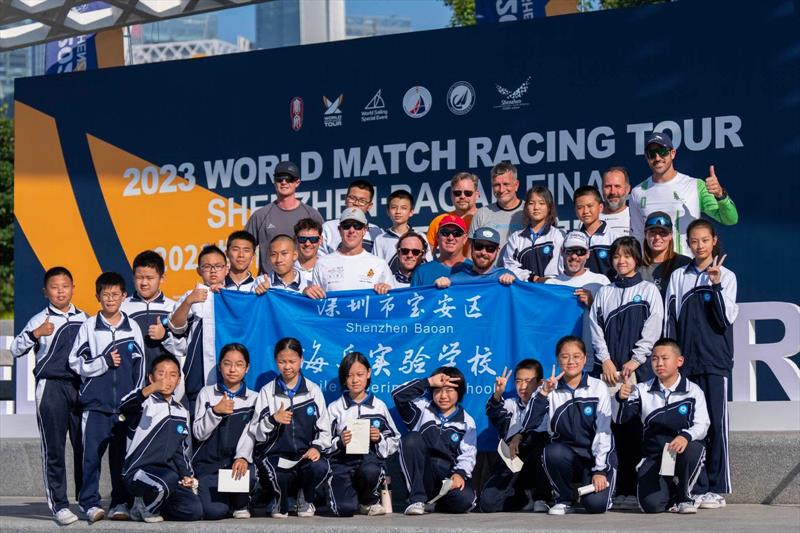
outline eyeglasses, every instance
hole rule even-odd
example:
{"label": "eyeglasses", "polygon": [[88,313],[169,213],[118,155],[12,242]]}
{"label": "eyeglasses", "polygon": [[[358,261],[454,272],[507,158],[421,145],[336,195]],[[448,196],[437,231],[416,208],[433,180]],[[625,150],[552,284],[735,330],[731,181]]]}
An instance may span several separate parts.
{"label": "eyeglasses", "polygon": [[574,361],[579,361],[586,356],[583,354],[559,354],[558,356],[558,360],[561,361],[565,362]]}
{"label": "eyeglasses", "polygon": [[348,230],[353,229],[358,230],[362,230],[366,227],[363,223],[356,221],[346,221],[341,223],[340,224],[340,228],[344,230]]}
{"label": "eyeglasses", "polygon": [[370,204],[372,200],[357,197],[357,196],[352,195],[348,195],[347,194],[346,199],[356,206],[365,206]]}
{"label": "eyeglasses", "polygon": [[296,239],[299,244],[304,244],[309,242],[313,244],[317,244],[320,240],[320,236],[297,236]]}
{"label": "eyeglasses", "polygon": [[440,229],[438,232],[439,236],[443,237],[447,237],[451,236],[457,238],[461,237],[466,233],[460,229]]}
{"label": "eyeglasses", "polygon": [[574,254],[580,257],[581,257],[585,256],[588,252],[586,249],[582,248],[567,248],[565,249],[564,250],[564,254],[567,258],[568,257]]}
{"label": "eyeglasses", "polygon": [[655,159],[656,155],[658,155],[663,158],[667,156],[672,151],[666,147],[659,146],[656,148],[648,149],[647,148],[645,152],[648,159]]}
{"label": "eyeglasses", "polygon": [[247,366],[246,362],[239,361],[235,362],[227,360],[223,360],[220,365],[225,368],[234,368],[238,370],[244,370]]}
{"label": "eyeglasses", "polygon": [[468,198],[473,196],[475,192],[476,191],[468,190],[452,190],[452,193],[454,197],[461,197],[462,195]]}
{"label": "eyeglasses", "polygon": [[481,251],[485,250],[489,253],[493,253],[497,251],[498,246],[494,244],[485,244],[477,242],[472,242],[472,248],[476,251]]}
{"label": "eyeglasses", "polygon": [[418,257],[422,255],[424,251],[420,249],[400,248],[399,251],[401,255],[406,255],[410,254],[414,256],[414,257]]}
{"label": "eyeglasses", "polygon": [[299,178],[284,175],[282,176],[278,176],[274,178],[274,183],[278,184],[281,183],[294,183],[300,180],[299,179]]}
{"label": "eyeglasses", "polygon": [[101,293],[100,295],[100,299],[106,301],[114,301],[118,300],[122,297],[122,293]]}
{"label": "eyeglasses", "polygon": [[223,270],[227,265],[225,264],[206,264],[200,266],[200,270],[206,272],[211,272]]}

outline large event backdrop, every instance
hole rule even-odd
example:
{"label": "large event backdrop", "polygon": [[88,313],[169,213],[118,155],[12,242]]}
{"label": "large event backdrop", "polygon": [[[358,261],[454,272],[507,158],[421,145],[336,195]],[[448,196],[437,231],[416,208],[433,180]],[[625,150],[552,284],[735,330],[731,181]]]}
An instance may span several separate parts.
{"label": "large event backdrop", "polygon": [[612,165],[626,165],[635,185],[650,175],[643,154],[643,137],[654,128],[670,131],[677,145],[677,169],[704,179],[711,163],[739,208],[740,224],[720,229],[730,267],[738,274],[740,302],[798,302],[795,268],[799,264],[796,197],[800,149],[800,90],[797,73],[800,43],[796,2],[785,0],[742,2],[694,1],[458,29],[451,29],[16,80],[15,262],[16,328],[42,306],[41,281],[44,269],[61,263],[74,271],[77,285],[75,303],[89,312],[96,312],[92,283],[101,270],[117,270],[130,278],[130,263],[138,251],[153,247],[167,258],[166,294],[177,296],[196,282],[196,254],[204,243],[223,242],[228,233],[244,226],[249,210],[270,201],[270,172],[279,159],[290,158],[303,166],[302,194],[329,219],[340,214],[348,181],[366,177],[378,186],[373,219],[386,225],[385,200],[394,187],[409,187],[417,201],[413,225],[422,226],[449,206],[448,180],[456,171],[471,170],[480,176],[484,203],[491,194],[488,172],[493,164],[506,159],[518,164],[522,189],[545,184],[555,193],[563,228],[573,225],[572,192],[580,185],[599,184],[601,171]]}

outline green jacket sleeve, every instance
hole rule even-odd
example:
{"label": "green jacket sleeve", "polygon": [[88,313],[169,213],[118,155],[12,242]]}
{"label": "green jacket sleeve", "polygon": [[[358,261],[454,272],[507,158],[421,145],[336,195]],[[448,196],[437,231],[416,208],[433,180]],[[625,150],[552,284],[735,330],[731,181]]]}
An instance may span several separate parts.
{"label": "green jacket sleeve", "polygon": [[726,194],[723,198],[719,200],[707,191],[704,180],[697,179],[698,194],[700,201],[701,212],[709,216],[724,225],[735,225],[738,221],[738,213],[735,205],[730,197]]}

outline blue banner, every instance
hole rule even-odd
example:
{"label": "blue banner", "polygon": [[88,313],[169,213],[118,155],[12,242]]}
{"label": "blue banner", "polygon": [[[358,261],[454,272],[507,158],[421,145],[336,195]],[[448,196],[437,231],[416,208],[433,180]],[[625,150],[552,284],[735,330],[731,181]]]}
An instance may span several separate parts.
{"label": "blue banner", "polygon": [[[391,390],[408,380],[425,377],[440,366],[455,366],[465,374],[468,389],[462,406],[476,419],[480,449],[489,450],[496,446],[495,434],[485,416],[485,403],[493,391],[495,376],[525,358],[536,358],[548,370],[554,361],[555,344],[563,335],[580,333],[582,312],[570,288],[517,283],[509,287],[495,282],[482,281],[454,285],[445,290],[420,287],[394,290],[383,296],[364,289],[331,293],[326,300],[313,300],[301,295],[280,291],[270,291],[262,296],[225,290],[215,296],[216,352],[227,342],[241,342],[251,350],[251,366],[247,379],[249,387],[257,389],[276,375],[273,360],[273,347],[280,338],[290,336],[300,339],[304,350],[303,374],[322,388],[328,402],[342,393],[338,381],[338,362],[350,351],[360,351],[369,358],[372,368],[371,390],[392,408]],[[511,379],[506,394],[513,394],[514,387]]]}

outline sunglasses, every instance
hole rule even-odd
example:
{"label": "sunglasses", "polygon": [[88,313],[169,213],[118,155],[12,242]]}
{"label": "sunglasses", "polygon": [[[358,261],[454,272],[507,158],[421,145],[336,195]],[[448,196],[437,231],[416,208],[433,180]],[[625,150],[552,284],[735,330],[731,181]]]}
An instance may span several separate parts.
{"label": "sunglasses", "polygon": [[662,146],[658,146],[660,147],[650,149],[646,149],[646,155],[648,159],[655,159],[656,155],[657,155],[663,158],[667,156],[672,150]]}
{"label": "sunglasses", "polygon": [[489,253],[493,253],[497,251],[498,246],[494,244],[485,244],[476,242],[472,242],[472,248],[476,251],[481,251],[485,250]]}
{"label": "sunglasses", "polygon": [[566,248],[564,251],[565,256],[569,257],[570,256],[574,254],[580,257],[584,256],[589,252],[585,249],[581,248]]}
{"label": "sunglasses", "polygon": [[340,224],[340,227],[344,230],[351,230],[349,229],[361,230],[365,228],[365,224],[355,221],[345,221]]}
{"label": "sunglasses", "polygon": [[670,231],[659,227],[653,228],[648,228],[644,231],[646,236],[658,236],[664,238],[668,237],[672,233]]}
{"label": "sunglasses", "polygon": [[320,240],[320,236],[300,236],[296,237],[296,239],[299,244],[304,244],[309,242],[313,244],[317,244]]}
{"label": "sunglasses", "polygon": [[456,238],[462,237],[466,233],[460,229],[440,229],[438,233],[440,237],[447,237],[452,236]]}
{"label": "sunglasses", "polygon": [[452,193],[454,197],[461,197],[462,195],[468,198],[473,196],[475,191],[469,190],[453,190]]}
{"label": "sunglasses", "polygon": [[414,257],[418,257],[422,255],[424,251],[420,249],[400,248],[399,251],[401,255],[406,255],[410,254],[414,256]]}
{"label": "sunglasses", "polygon": [[283,175],[285,176],[278,176],[274,178],[274,183],[278,184],[281,183],[294,183],[300,180],[299,179],[299,178]]}

